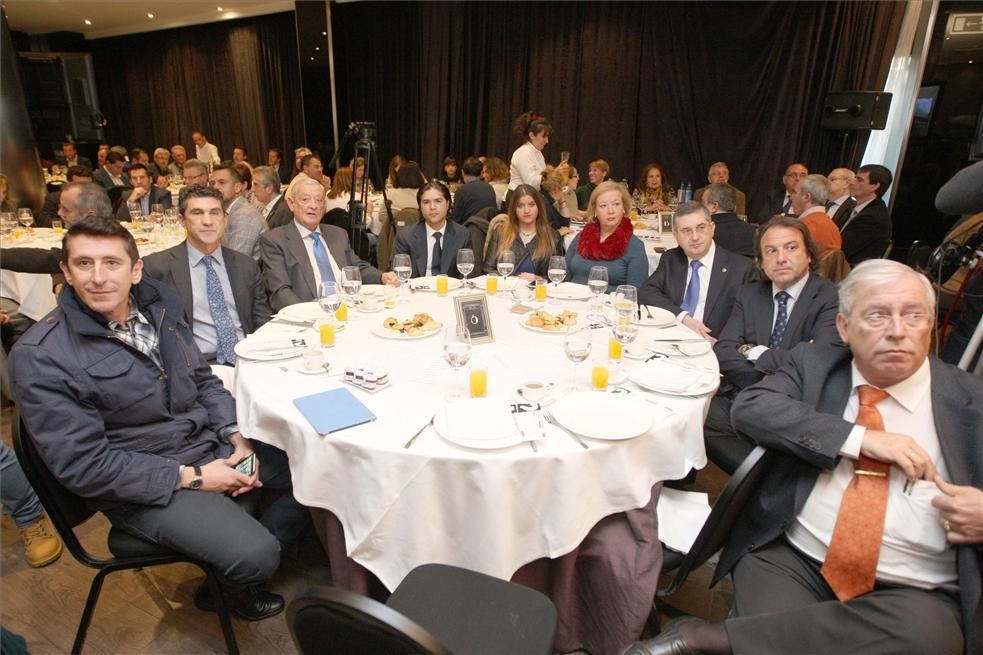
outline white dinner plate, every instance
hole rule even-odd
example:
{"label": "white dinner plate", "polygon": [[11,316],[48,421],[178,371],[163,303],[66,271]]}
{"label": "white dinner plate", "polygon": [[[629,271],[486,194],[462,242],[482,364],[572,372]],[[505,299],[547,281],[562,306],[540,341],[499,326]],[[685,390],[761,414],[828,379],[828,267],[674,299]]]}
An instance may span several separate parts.
{"label": "white dinner plate", "polygon": [[[472,449],[487,450],[501,449],[521,444],[524,440],[518,430],[510,428],[500,432],[503,436],[495,438],[489,438],[471,439],[453,434],[448,426],[447,406],[443,406],[434,416],[433,427],[438,436],[453,444]],[[453,402],[476,408],[486,403],[495,402],[489,399],[461,399]]]}
{"label": "white dinner plate", "polygon": [[371,333],[382,338],[396,340],[415,340],[427,338],[442,332],[443,327],[442,323],[437,329],[417,335],[410,335],[383,327],[380,323],[369,328]]}
{"label": "white dinner plate", "polygon": [[[408,283],[409,287],[415,291],[432,292],[436,292],[436,275],[410,279]],[[456,278],[448,277],[448,290],[456,290],[462,286],[462,280]]]}
{"label": "white dinner plate", "polygon": [[559,424],[576,434],[586,437],[605,440],[621,440],[634,438],[648,432],[652,425],[654,416],[651,405],[641,399],[631,395],[604,393],[587,391],[569,394],[559,400],[551,409],[551,413]]}
{"label": "white dinner plate", "polygon": [[[509,278],[504,281],[499,277],[498,288],[499,292],[505,291],[510,292],[521,285],[528,285],[527,281],[510,276]],[[483,275],[475,278],[469,280],[475,285],[477,291],[486,291],[487,287],[487,275]]]}
{"label": "white dinner plate", "polygon": [[[633,324],[643,327],[665,327],[675,323],[676,317],[670,312],[664,309],[652,306],[640,305],[641,317],[633,320]],[[651,313],[651,318],[648,314]]]}
{"label": "white dinner plate", "polygon": [[678,342],[658,341],[651,341],[645,346],[653,351],[673,357],[694,357],[709,353],[712,349],[710,342],[704,340],[698,341],[691,341],[686,340]]}
{"label": "white dinner plate", "polygon": [[563,300],[584,300],[591,297],[591,293],[588,286],[569,282],[561,282],[558,286],[548,282],[548,297]]}
{"label": "white dinner plate", "polygon": [[288,359],[300,356],[307,348],[306,344],[301,346],[293,345],[290,337],[281,336],[272,338],[253,337],[242,340],[235,345],[234,351],[238,358],[256,361],[274,361]]}
{"label": "white dinner plate", "polygon": [[690,366],[677,360],[661,359],[655,359],[635,368],[630,376],[630,380],[642,388],[664,394],[679,396],[699,396],[713,391],[718,387],[719,376],[711,371],[694,366]]}
{"label": "white dinner plate", "polygon": [[[317,301],[311,301],[309,302],[299,303],[285,307],[278,312],[275,317],[290,322],[311,324],[317,321],[327,318],[328,314],[321,309]],[[336,331],[342,329],[344,324],[336,325]]]}
{"label": "white dinner plate", "polygon": [[[576,328],[582,326],[581,318],[578,314],[578,323],[573,326],[566,326],[561,329],[555,330],[550,330],[539,327],[529,325],[525,322],[531,318],[532,314],[520,316],[518,320],[520,325],[530,331],[553,335],[564,335],[571,327]],[[553,312],[548,312],[556,316]]]}

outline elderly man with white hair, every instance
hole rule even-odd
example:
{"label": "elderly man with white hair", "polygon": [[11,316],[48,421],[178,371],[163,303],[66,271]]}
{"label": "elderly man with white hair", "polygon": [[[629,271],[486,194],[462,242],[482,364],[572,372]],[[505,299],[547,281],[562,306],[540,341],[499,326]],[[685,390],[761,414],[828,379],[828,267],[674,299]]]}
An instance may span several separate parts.
{"label": "elderly man with white hair", "polygon": [[826,213],[831,217],[838,228],[845,222],[856,203],[850,192],[850,184],[855,180],[855,173],[850,168],[834,168],[827,177],[830,186],[829,197],[826,203]]}
{"label": "elderly man with white hair", "polygon": [[319,285],[328,282],[340,283],[342,269],[347,266],[358,266],[364,284],[399,284],[395,274],[390,272],[384,274],[356,255],[344,230],[336,226],[319,223],[324,214],[325,202],[323,187],[315,180],[300,180],[289,192],[287,202],[293,214],[293,222],[265,233],[260,239],[262,268],[272,310],[276,312],[286,306],[317,299]]}

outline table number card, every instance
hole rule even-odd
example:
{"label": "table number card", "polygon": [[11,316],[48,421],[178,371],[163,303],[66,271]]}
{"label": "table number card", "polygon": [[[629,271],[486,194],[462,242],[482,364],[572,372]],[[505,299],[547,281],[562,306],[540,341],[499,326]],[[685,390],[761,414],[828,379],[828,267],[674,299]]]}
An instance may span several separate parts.
{"label": "table number card", "polygon": [[475,294],[477,295],[458,296],[454,298],[458,325],[466,326],[470,334],[472,344],[480,344],[493,342],[494,338],[487,303],[487,298],[485,294]]}
{"label": "table number card", "polygon": [[672,218],[673,214],[670,212],[659,212],[660,226],[660,231],[663,233],[672,233]]}

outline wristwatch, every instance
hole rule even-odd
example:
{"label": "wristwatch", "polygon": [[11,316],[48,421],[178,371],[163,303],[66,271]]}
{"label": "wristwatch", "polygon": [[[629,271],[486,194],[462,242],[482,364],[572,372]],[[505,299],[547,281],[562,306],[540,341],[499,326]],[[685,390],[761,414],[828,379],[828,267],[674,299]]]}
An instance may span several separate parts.
{"label": "wristwatch", "polygon": [[755,346],[754,344],[742,344],[738,349],[739,354],[746,359]]}
{"label": "wristwatch", "polygon": [[194,476],[192,480],[189,484],[189,489],[194,490],[200,490],[202,486],[203,482],[202,477],[202,472],[200,466],[194,464],[193,468]]}

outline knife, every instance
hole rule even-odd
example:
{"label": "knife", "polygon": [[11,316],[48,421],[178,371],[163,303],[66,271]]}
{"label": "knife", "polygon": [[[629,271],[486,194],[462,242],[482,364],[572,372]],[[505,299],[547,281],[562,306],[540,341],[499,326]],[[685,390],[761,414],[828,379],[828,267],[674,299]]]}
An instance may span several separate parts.
{"label": "knife", "polygon": [[518,419],[518,414],[513,411],[512,416],[513,420],[523,439],[527,441],[530,445],[534,453],[539,451],[535,444],[534,440],[529,440],[525,433],[523,428]]}

